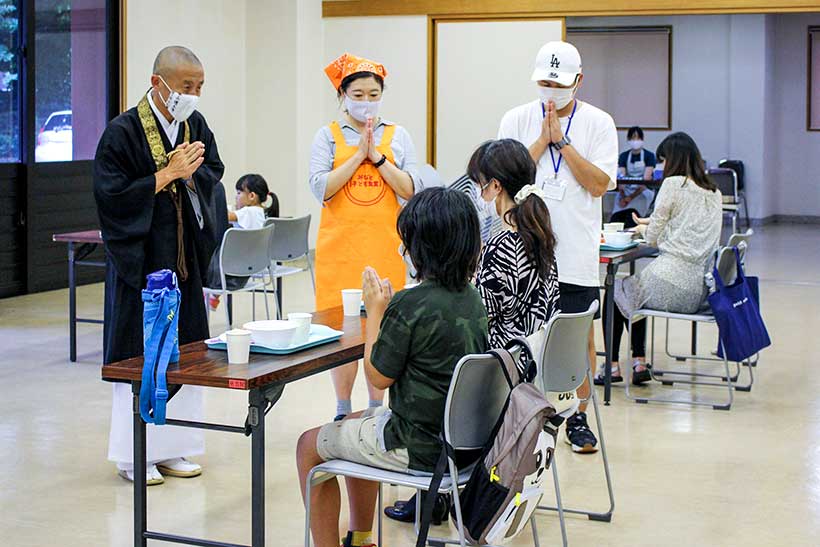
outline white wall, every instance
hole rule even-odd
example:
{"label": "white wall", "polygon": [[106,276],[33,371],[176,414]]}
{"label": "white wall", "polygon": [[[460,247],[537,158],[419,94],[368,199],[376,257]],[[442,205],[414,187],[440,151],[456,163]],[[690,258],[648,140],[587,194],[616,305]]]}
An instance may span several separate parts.
{"label": "white wall", "polygon": [[245,77],[245,2],[226,0],[176,0],[172,2],[159,0],[138,0],[127,3],[127,104],[129,108],[135,105],[150,86],[150,77],[155,56],[165,46],[180,45],[191,48],[204,64],[206,81],[199,108],[215,134],[221,157],[226,167],[224,180],[231,189],[234,182],[244,171],[246,159],[246,103],[244,95]]}

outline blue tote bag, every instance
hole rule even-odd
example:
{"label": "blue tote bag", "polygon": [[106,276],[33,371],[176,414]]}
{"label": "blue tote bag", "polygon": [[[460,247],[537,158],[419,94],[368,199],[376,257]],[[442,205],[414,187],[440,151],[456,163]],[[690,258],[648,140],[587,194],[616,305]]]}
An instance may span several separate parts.
{"label": "blue tote bag", "polygon": [[737,265],[737,279],[731,286],[725,286],[716,267],[712,270],[717,291],[709,295],[708,300],[718,325],[720,342],[717,355],[723,357],[724,350],[728,361],[741,362],[751,357],[771,344],[770,338],[759,311],[757,278],[747,278],[744,273],[737,248],[734,248]]}
{"label": "blue tote bag", "polygon": [[147,287],[142,292],[144,311],[143,331],[144,337],[144,361],[140,394],[140,412],[144,422],[159,425],[165,424],[166,408],[168,397],[166,374],[168,363],[179,361],[178,330],[180,295],[175,274],[169,270],[161,270],[147,276]]}

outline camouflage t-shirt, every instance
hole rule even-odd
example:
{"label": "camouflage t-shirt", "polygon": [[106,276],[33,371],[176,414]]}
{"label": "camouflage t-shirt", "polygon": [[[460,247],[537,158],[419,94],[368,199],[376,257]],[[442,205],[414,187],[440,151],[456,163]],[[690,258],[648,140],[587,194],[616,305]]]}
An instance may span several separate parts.
{"label": "camouflage t-shirt", "polygon": [[414,470],[433,471],[441,451],[440,436],[446,398],[453,372],[458,361],[466,354],[486,352],[488,345],[488,324],[486,312],[479,294],[471,284],[459,292],[451,292],[432,281],[426,281],[417,287],[397,293],[388,306],[381,324],[380,333],[372,351],[371,362],[380,373],[396,381],[389,389],[389,404],[392,414],[384,429],[385,446],[387,450],[407,448],[409,456],[409,467]]}

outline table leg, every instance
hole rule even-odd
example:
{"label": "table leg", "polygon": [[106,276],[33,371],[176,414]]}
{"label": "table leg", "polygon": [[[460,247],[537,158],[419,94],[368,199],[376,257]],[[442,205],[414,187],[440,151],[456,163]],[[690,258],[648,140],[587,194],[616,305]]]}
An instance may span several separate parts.
{"label": "table leg", "polygon": [[283,302],[282,289],[283,284],[282,277],[278,277],[276,280],[276,298],[278,303],[277,310],[277,319],[282,319]]}
{"label": "table leg", "polygon": [[691,355],[697,355],[697,322],[693,321],[691,327]]}
{"label": "table leg", "polygon": [[613,351],[614,309],[614,281],[618,266],[611,263],[607,264],[607,271],[605,279],[605,316],[606,316],[604,329],[605,347],[604,380],[605,380],[604,393],[604,404],[609,407],[611,394],[612,356]]}
{"label": "table leg", "polygon": [[265,417],[265,410],[267,403],[261,390],[255,389],[249,393],[249,424],[251,428],[251,489],[252,493],[251,506],[252,513],[251,518],[251,547],[265,547],[265,541]]}
{"label": "table leg", "polygon": [[133,416],[133,437],[134,493],[134,547],[147,547],[147,540],[145,536],[147,529],[147,493],[146,474],[147,470],[146,457],[146,426],[140,414],[139,404],[140,382],[132,382]]}
{"label": "table leg", "polygon": [[76,354],[77,318],[76,303],[76,293],[75,250],[73,242],[68,242],[68,274],[69,296],[69,324],[70,346],[70,362],[76,362],[77,359]]}

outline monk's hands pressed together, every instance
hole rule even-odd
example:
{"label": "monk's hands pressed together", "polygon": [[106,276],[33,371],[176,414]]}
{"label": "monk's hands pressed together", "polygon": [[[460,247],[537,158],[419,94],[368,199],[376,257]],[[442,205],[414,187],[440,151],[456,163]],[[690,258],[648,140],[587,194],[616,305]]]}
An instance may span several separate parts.
{"label": "monk's hands pressed together", "polygon": [[376,271],[371,267],[367,267],[364,271],[362,276],[363,284],[363,298],[368,315],[382,317],[388,305],[393,296],[394,291],[389,279],[380,279]]}
{"label": "monk's hands pressed together", "polygon": [[172,182],[180,179],[185,180],[190,179],[197,170],[204,162],[204,152],[205,148],[203,143],[199,141],[189,143],[183,143],[169,154],[168,166],[156,173],[156,191],[159,191]]}

